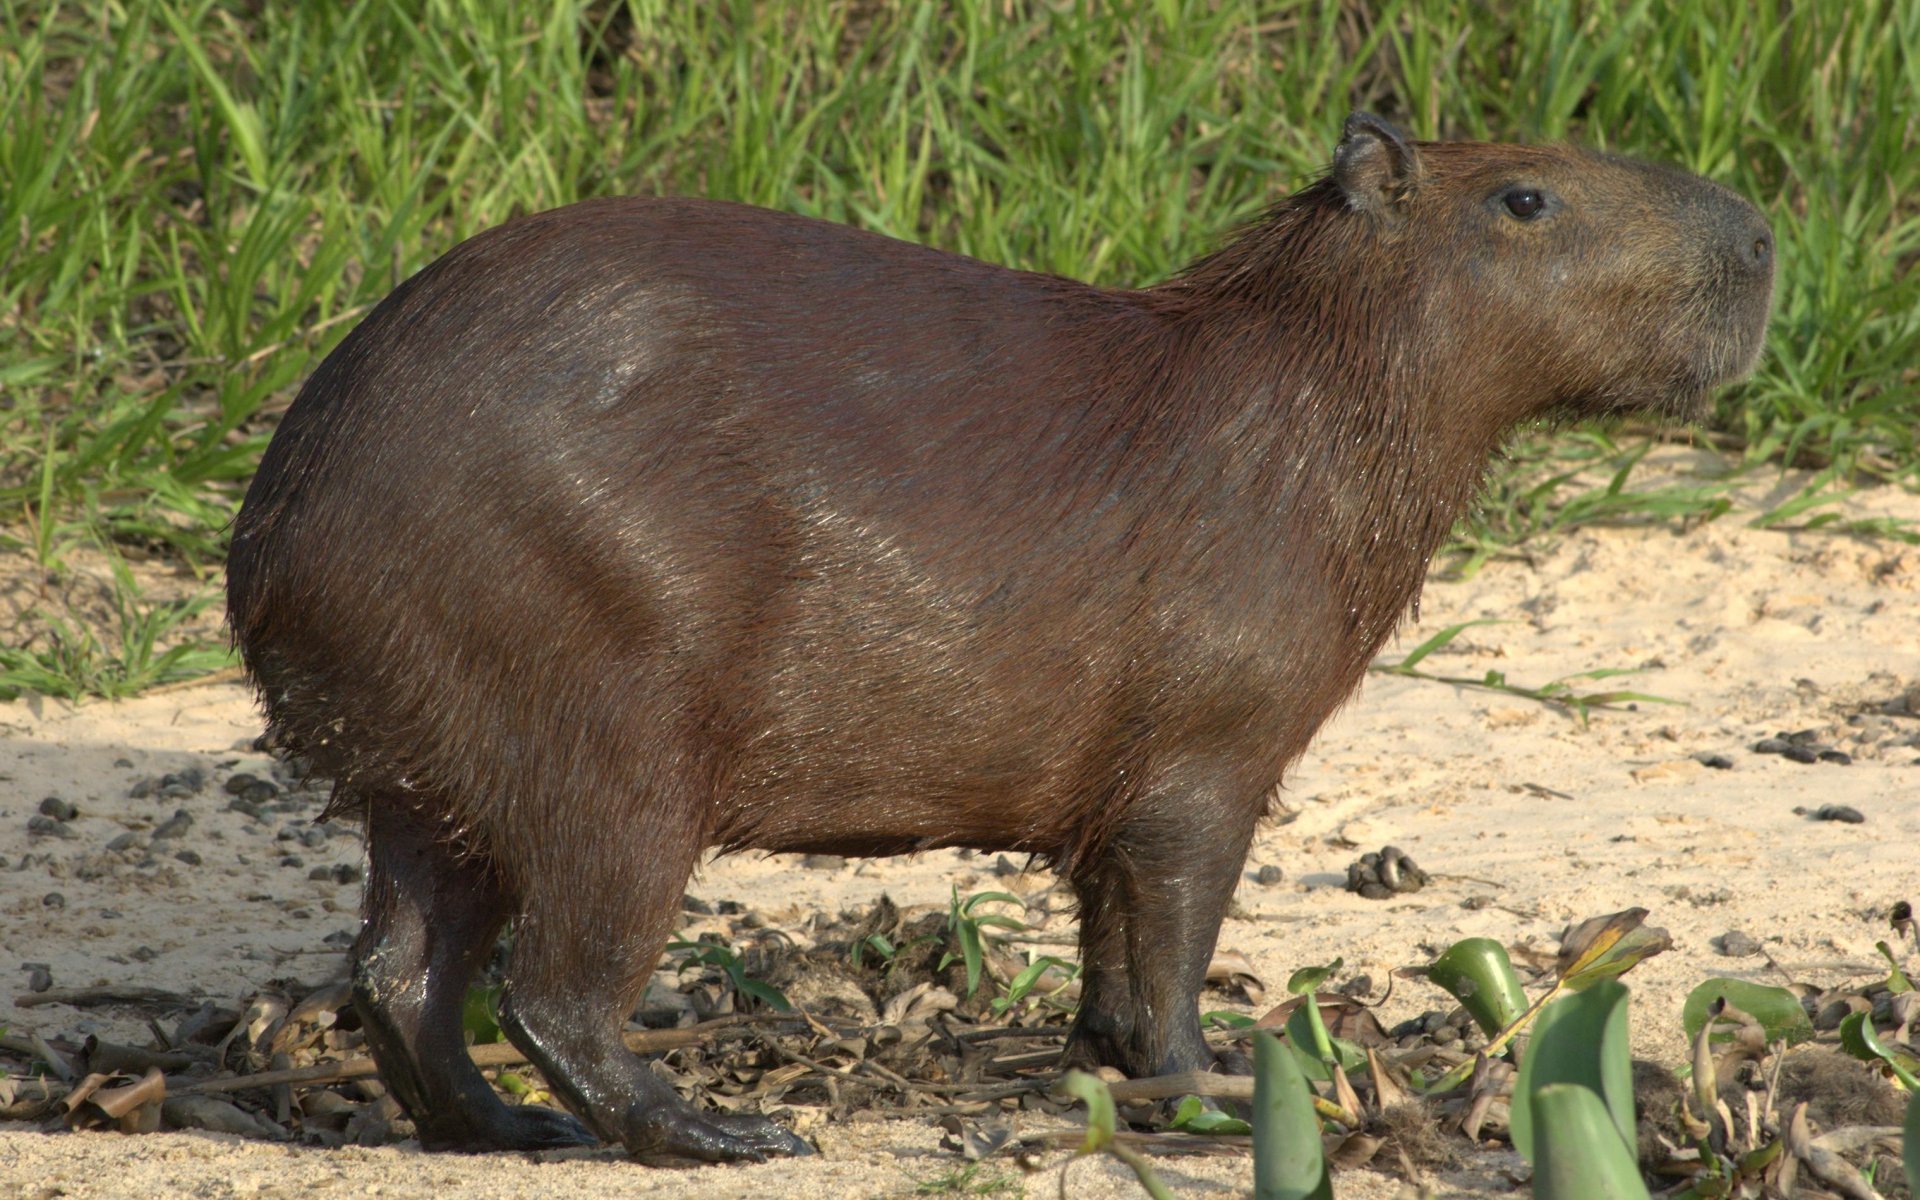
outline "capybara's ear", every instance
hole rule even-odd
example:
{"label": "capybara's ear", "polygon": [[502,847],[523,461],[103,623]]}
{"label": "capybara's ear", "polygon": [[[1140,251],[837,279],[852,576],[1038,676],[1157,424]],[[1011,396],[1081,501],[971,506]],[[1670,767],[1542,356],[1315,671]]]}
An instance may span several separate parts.
{"label": "capybara's ear", "polygon": [[1414,191],[1421,169],[1417,148],[1398,127],[1373,114],[1355,111],[1345,120],[1341,141],[1335,150],[1332,177],[1352,209],[1388,217]]}

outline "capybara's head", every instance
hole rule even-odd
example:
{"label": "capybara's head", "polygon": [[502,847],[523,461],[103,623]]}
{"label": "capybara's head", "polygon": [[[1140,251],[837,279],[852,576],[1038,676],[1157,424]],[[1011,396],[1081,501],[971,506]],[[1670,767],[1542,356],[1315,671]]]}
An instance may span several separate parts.
{"label": "capybara's head", "polygon": [[1775,245],[1766,219],[1752,204],[1722,186],[1677,169],[1568,147],[1413,142],[1380,118],[1358,112],[1348,118],[1323,195],[1371,219],[1358,259],[1386,296],[1404,295],[1418,311],[1403,314],[1425,348],[1425,368],[1437,363],[1459,383],[1492,396],[1515,394],[1528,411],[1582,416],[1639,407],[1682,418],[1698,415],[1712,389],[1749,372],[1760,353],[1771,297]]}

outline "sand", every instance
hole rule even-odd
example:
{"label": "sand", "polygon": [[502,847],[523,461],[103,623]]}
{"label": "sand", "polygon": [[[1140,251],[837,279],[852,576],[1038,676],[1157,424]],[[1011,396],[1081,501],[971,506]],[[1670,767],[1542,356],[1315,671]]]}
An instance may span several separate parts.
{"label": "sand", "polygon": [[[1588,670],[1634,668],[1624,679],[1571,681],[1579,692],[1625,687],[1679,702],[1577,716],[1508,694],[1375,674],[1286,780],[1281,814],[1258,838],[1220,948],[1245,954],[1274,992],[1295,967],[1344,959],[1343,978],[1368,973],[1379,997],[1391,972],[1475,934],[1549,957],[1569,922],[1640,905],[1675,945],[1631,972],[1635,1051],[1674,1064],[1682,1060],[1681,1001],[1707,975],[1831,985],[1882,975],[1876,951],[1892,901],[1916,898],[1913,849],[1920,841],[1920,720],[1900,707],[1920,678],[1920,547],[1833,531],[1752,528],[1753,511],[1795,484],[1765,476],[1745,487],[1744,506],[1706,526],[1590,528],[1525,547],[1529,559],[1494,561],[1465,581],[1431,580],[1420,613],[1382,658],[1391,662],[1446,625],[1483,619],[1421,665],[1431,673],[1478,678],[1491,669],[1534,687]],[[7,997],[27,992],[29,963],[45,964],[56,987],[136,983],[233,1003],[273,980],[323,981],[345,969],[339,941],[356,928],[361,841],[350,833],[303,845],[295,816],[232,813],[218,781],[267,762],[246,747],[260,726],[248,693],[218,682],[111,704],[25,700],[0,707],[0,983]],[[925,1119],[813,1123],[822,1153],[808,1161],[686,1171],[648,1171],[607,1152],[563,1162],[421,1154],[415,1146],[322,1150],[199,1133],[49,1135],[0,1123],[0,1194],[35,1196],[816,1196],[905,1196],[961,1166]],[[944,906],[951,888],[1039,891],[1044,877],[992,875],[993,857],[941,852],[820,870],[783,855],[711,862],[689,889],[707,900],[734,899],[778,922],[868,905],[883,891],[904,906]],[[0,1022],[13,1034],[148,1040],[137,1009],[14,1006],[0,999]],[[1382,902],[1343,891],[1348,863],[1387,842],[1403,848],[1436,877],[1427,890]],[[1163,1173],[1180,1195],[1246,1195],[1252,1183],[1246,1158],[1167,1159]],[[1525,1168],[1510,1152],[1476,1150],[1464,1171],[1426,1181],[1440,1197],[1506,1193]],[[1749,749],[1775,732],[1807,730],[1853,762],[1801,764]],[[1116,1166],[1084,1160],[1071,1168],[1069,1195],[1143,1195]],[[1885,488],[1849,500],[1843,516],[1920,519],[1920,497]],[[1400,979],[1379,1015],[1386,1024],[1448,1004],[1436,987]],[[136,782],[197,765],[212,781],[196,796],[129,798]],[[1402,1182],[1363,1168],[1335,1177],[1341,1197],[1395,1197]],[[27,832],[46,795],[77,807],[66,839]],[[1712,940],[1735,929],[1760,941],[1764,955],[1724,957]],[[1032,1196],[1055,1195],[1056,1154],[1023,1183]],[[1834,803],[1858,809],[1862,824],[1812,820],[1803,812]],[[1693,465],[1678,449],[1648,474],[1653,483]],[[153,839],[179,809],[193,819],[183,837]],[[1263,865],[1279,867],[1279,884],[1256,882]]]}

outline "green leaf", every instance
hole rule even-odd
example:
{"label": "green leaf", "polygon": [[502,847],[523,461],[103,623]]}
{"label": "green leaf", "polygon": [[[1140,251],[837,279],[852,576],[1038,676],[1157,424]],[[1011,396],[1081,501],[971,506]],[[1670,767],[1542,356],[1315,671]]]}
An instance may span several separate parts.
{"label": "green leaf", "polygon": [[1886,941],[1876,941],[1876,948],[1889,963],[1889,973],[1887,983],[1888,991],[1895,994],[1913,991],[1914,986],[1901,967],[1897,958]]}
{"label": "green leaf", "polygon": [[970,998],[977,991],[983,970],[983,949],[978,925],[970,922],[962,925],[955,931],[961,950],[967,982],[967,994]]}
{"label": "green leaf", "polygon": [[1428,967],[1428,977],[1458,1000],[1485,1033],[1491,1036],[1504,1029],[1527,1010],[1528,1001],[1505,949],[1499,942],[1486,938],[1469,938],[1453,944]]}
{"label": "green leaf", "polygon": [[780,990],[760,980],[750,978],[741,973],[730,972],[734,977],[734,982],[737,990],[752,997],[777,1011],[785,1012],[791,1011],[792,1005]]}
{"label": "green leaf", "polygon": [[[1009,903],[1024,910],[1026,906],[1024,901],[1017,895],[1004,891],[988,891],[971,894],[960,907],[963,914],[972,916],[975,908],[985,903],[994,902]],[[957,887],[954,892],[957,898]]]}
{"label": "green leaf", "polygon": [[1916,1077],[1912,1060],[1897,1053],[1880,1040],[1872,1025],[1869,1013],[1855,1013],[1842,1020],[1839,1028],[1841,1048],[1848,1054],[1863,1061],[1885,1063],[1906,1090],[1920,1095],[1920,1078]]}
{"label": "green leaf", "polygon": [[[966,969],[968,997],[977,992],[984,968],[984,942],[983,927],[996,927],[1017,930],[1025,927],[1023,922],[1003,914],[979,913],[975,910],[987,903],[997,902],[1014,904],[1024,909],[1025,903],[1018,896],[1002,891],[975,893],[962,902],[956,887],[951,890],[948,927],[959,946]],[[942,969],[949,962],[950,958],[942,961]]]}
{"label": "green leaf", "polygon": [[1008,982],[1005,993],[993,1000],[990,1007],[997,1013],[1004,1013],[1019,1004],[1037,985],[1049,969],[1058,968],[1070,977],[1078,971],[1078,965],[1052,955],[1033,955],[1028,964]]}
{"label": "green leaf", "polygon": [[522,1076],[513,1071],[499,1071],[495,1081],[499,1087],[510,1094],[518,1096],[524,1096],[529,1094],[534,1090],[533,1086]]}
{"label": "green leaf", "polygon": [[464,996],[462,1013],[462,1024],[469,1044],[491,1044],[503,1041],[505,1036],[499,1022],[498,1009],[501,987],[497,985],[488,987],[470,987]]}
{"label": "green leaf", "polygon": [[1643,960],[1671,948],[1671,938],[1664,929],[1642,925],[1648,911],[1638,907],[1583,922],[1567,934],[1561,952],[1569,960],[1561,971],[1562,984],[1569,990],[1579,991],[1624,973]]}
{"label": "green leaf", "polygon": [[1715,1000],[1725,999],[1727,1003],[1760,1021],[1769,1041],[1784,1041],[1791,1045],[1806,1041],[1814,1035],[1811,1023],[1797,997],[1785,989],[1717,976],[1695,987],[1683,1004],[1683,1026],[1690,1044],[1707,1022],[1710,1007]]}
{"label": "green leaf", "polygon": [[1330,1037],[1323,1021],[1315,1021],[1319,1009],[1309,999],[1298,1005],[1290,1014],[1284,1027],[1287,1045],[1298,1055],[1299,1065],[1307,1079],[1323,1083],[1331,1078],[1330,1065],[1336,1063],[1350,1073],[1366,1070],[1365,1049],[1348,1040]]}
{"label": "green leaf", "polygon": [[1113,1141],[1116,1124],[1115,1106],[1108,1085],[1096,1076],[1077,1070],[1069,1070],[1061,1083],[1061,1089],[1084,1102],[1088,1109],[1087,1134],[1076,1154],[1094,1153],[1105,1148]]}
{"label": "green leaf", "polygon": [[1286,990],[1293,995],[1309,995],[1339,970],[1343,963],[1343,958],[1337,958],[1331,963],[1326,965],[1301,968],[1291,974],[1286,985]]}
{"label": "green leaf", "polygon": [[1649,1194],[1636,1166],[1634,1151],[1616,1135],[1615,1120],[1599,1096],[1587,1087],[1565,1081],[1542,1086],[1531,1096],[1535,1126],[1533,1135],[1534,1165],[1533,1195],[1540,1200],[1647,1200]]}
{"label": "green leaf", "polygon": [[1375,669],[1387,673],[1399,673],[1408,672],[1428,656],[1447,645],[1466,629],[1478,625],[1503,623],[1493,619],[1476,619],[1447,626],[1424,640],[1397,663],[1381,665]]}
{"label": "green leaf", "polygon": [[1253,1035],[1255,1090],[1252,1125],[1255,1200],[1333,1200],[1330,1178],[1321,1147],[1319,1124],[1313,1108],[1313,1095],[1292,1054],[1272,1035],[1262,1032]]}
{"label": "green leaf", "polygon": [[[1173,1200],[1172,1193],[1160,1180],[1145,1157],[1116,1138],[1116,1115],[1111,1093],[1106,1084],[1095,1076],[1075,1070],[1068,1072],[1060,1085],[1063,1090],[1085,1102],[1088,1108],[1087,1136],[1076,1151],[1077,1156],[1104,1150],[1130,1168],[1153,1200]],[[1062,1193],[1066,1189],[1063,1166]]]}
{"label": "green leaf", "polygon": [[220,70],[214,66],[194,32],[171,7],[163,3],[158,8],[161,17],[168,23],[202,83],[211,94],[231,137],[234,150],[245,164],[250,183],[264,191],[271,175],[258,110],[250,103],[239,101],[227,87]]}
{"label": "green leaf", "polygon": [[1616,980],[1604,980],[1584,991],[1569,993],[1545,1007],[1535,1020],[1535,1033],[1521,1061],[1514,1088],[1511,1121],[1512,1144],[1531,1162],[1535,1160],[1538,1115],[1533,1100],[1540,1089],[1555,1083],[1573,1083],[1587,1089],[1604,1102],[1620,1144],[1631,1148],[1635,1142],[1628,1016],[1628,990]]}
{"label": "green leaf", "polygon": [[1208,1107],[1196,1096],[1183,1097],[1167,1128],[1198,1134],[1245,1135],[1251,1132],[1251,1124],[1227,1113]]}

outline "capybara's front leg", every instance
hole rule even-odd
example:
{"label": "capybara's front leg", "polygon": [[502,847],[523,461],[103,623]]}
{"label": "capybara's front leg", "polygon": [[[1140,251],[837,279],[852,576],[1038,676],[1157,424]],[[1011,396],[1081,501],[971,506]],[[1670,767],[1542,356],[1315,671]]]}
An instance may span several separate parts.
{"label": "capybara's front leg", "polygon": [[1068,1063],[1116,1066],[1135,1077],[1214,1068],[1217,1060],[1202,1036],[1197,1003],[1225,912],[1240,875],[1260,807],[1234,773],[1195,763],[1166,773],[1136,801],[1117,833],[1071,878],[1080,900],[1083,999],[1068,1039]]}

